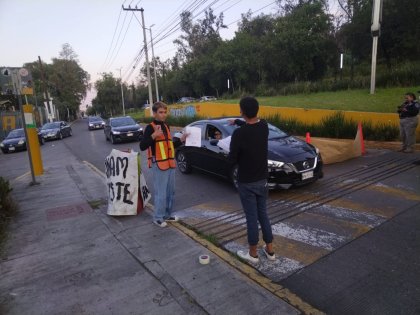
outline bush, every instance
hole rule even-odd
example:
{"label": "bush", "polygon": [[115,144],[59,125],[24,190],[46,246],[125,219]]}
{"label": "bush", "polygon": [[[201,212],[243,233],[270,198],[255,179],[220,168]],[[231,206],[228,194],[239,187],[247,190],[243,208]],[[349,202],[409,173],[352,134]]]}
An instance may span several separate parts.
{"label": "bush", "polygon": [[0,177],[0,250],[2,244],[6,237],[6,230],[9,223],[12,217],[16,214],[18,209],[17,205],[11,197],[10,193],[12,189],[9,184],[9,182],[2,177]]}

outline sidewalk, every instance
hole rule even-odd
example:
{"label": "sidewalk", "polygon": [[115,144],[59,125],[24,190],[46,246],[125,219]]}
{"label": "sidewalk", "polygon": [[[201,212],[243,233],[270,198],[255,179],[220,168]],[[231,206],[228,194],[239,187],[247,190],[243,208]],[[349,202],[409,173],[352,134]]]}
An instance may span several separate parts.
{"label": "sidewalk", "polygon": [[[104,179],[87,165],[76,159],[62,143],[57,142],[57,146],[47,147],[43,149],[44,175],[36,178],[40,185],[29,185],[31,178],[30,173],[17,177],[16,169],[25,170],[21,163],[27,163],[27,155],[20,155],[12,158],[1,156],[2,169],[0,175],[10,180],[13,190],[13,197],[18,202],[20,210],[10,227],[9,239],[5,247],[6,254],[0,260],[0,314],[237,314],[300,314],[300,311],[260,286],[204,247],[172,226],[163,229],[151,224],[151,216],[145,210],[140,216],[112,218],[106,215],[106,192]],[[212,257],[209,265],[201,265],[197,259],[203,253]]]}

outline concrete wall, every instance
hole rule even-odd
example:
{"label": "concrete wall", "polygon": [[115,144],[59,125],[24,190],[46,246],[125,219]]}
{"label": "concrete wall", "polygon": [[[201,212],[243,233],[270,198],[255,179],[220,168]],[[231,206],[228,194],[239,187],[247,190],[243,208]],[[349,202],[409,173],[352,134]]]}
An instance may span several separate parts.
{"label": "concrete wall", "polygon": [[[169,105],[169,114],[175,116],[191,116],[198,115],[204,117],[239,116],[239,104],[229,104],[209,102],[205,102],[203,103],[198,103],[182,105]],[[262,104],[260,107],[259,116],[266,117],[278,114],[285,118],[295,118],[300,121],[307,123],[319,122],[324,117],[330,116],[338,111],[332,110],[294,108],[290,108],[266,106]],[[399,119],[397,114],[387,113],[363,112],[345,111],[344,114],[345,118],[351,119],[357,122],[371,122],[374,127],[377,124],[387,124],[399,127]],[[420,123],[416,131],[417,140],[420,141]],[[149,114],[147,110],[147,117]]]}

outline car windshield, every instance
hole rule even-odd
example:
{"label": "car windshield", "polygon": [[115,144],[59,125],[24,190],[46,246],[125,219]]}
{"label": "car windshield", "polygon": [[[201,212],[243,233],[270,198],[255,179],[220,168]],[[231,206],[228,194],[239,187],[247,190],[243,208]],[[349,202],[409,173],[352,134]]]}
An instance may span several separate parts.
{"label": "car windshield", "polygon": [[98,117],[89,117],[89,121],[100,121],[101,123],[102,119],[103,118]]}
{"label": "car windshield", "polygon": [[125,126],[131,125],[135,125],[137,123],[130,117],[124,117],[120,118],[116,118],[111,120],[110,124],[112,127]]}
{"label": "car windshield", "polygon": [[53,129],[58,128],[60,127],[60,123],[58,122],[51,122],[53,123],[48,123],[42,126],[44,127],[40,128],[44,130],[49,129]]}
{"label": "car windshield", "polygon": [[24,133],[23,129],[15,129],[10,132],[6,138],[9,139],[16,138],[20,138],[25,136]]}
{"label": "car windshield", "polygon": [[[288,136],[289,135],[278,128],[270,124],[268,124],[269,134],[268,138],[269,140],[279,138],[283,138]],[[227,122],[225,123],[223,123],[223,127],[227,130],[230,135],[231,135],[236,128],[238,128],[238,126],[236,125],[231,125]]]}

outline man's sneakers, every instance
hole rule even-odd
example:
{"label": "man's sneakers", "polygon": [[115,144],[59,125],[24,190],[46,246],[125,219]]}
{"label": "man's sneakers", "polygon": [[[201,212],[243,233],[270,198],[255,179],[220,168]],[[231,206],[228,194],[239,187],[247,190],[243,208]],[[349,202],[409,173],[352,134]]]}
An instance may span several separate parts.
{"label": "man's sneakers", "polygon": [[179,221],[179,218],[176,216],[170,216],[170,217],[163,219],[167,222],[175,222]]}
{"label": "man's sneakers", "polygon": [[167,226],[167,223],[165,222],[175,222],[179,221],[179,218],[176,216],[172,216],[168,217],[163,220],[155,220],[152,222],[162,228]]}
{"label": "man's sneakers", "polygon": [[164,221],[159,220],[155,220],[152,222],[158,226],[163,228],[167,226],[167,223]]}
{"label": "man's sneakers", "polygon": [[276,259],[275,254],[273,253],[270,254],[267,250],[265,245],[264,244],[263,251],[268,260],[273,261],[277,260]]}
{"label": "man's sneakers", "polygon": [[258,257],[254,257],[249,254],[249,251],[245,251],[239,250],[238,252],[237,250],[237,255],[241,258],[245,260],[254,264],[255,264],[259,263],[259,259]]}

